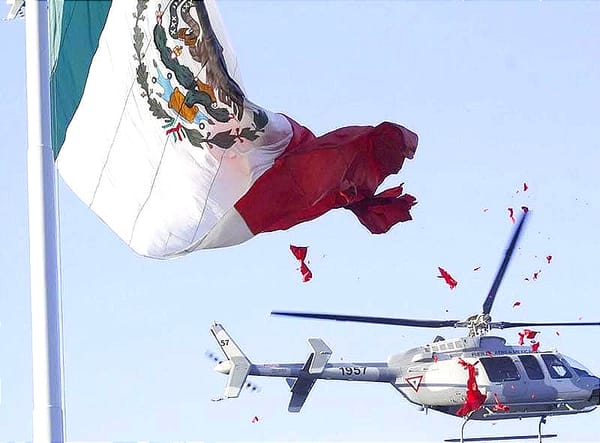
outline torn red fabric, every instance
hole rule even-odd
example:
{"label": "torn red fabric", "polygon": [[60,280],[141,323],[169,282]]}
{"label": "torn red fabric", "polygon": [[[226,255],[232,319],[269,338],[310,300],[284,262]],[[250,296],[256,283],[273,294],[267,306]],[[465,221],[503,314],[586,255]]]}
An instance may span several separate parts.
{"label": "torn red fabric", "polygon": [[496,412],[508,412],[511,408],[507,405],[506,405],[499,401],[498,394],[494,393],[495,404],[493,407],[493,411]]}
{"label": "torn red fabric", "polygon": [[341,128],[316,138],[311,131],[288,118],[293,130],[292,140],[282,155],[256,181],[251,188],[235,205],[236,210],[241,214],[250,231],[254,234],[290,228],[299,223],[317,218],[332,209],[345,207],[357,214],[361,223],[373,233],[382,233],[398,222],[412,220],[408,210],[415,204],[415,198],[409,195],[400,195],[401,188],[396,188],[375,196],[375,192],[384,179],[400,170],[405,160],[413,158],[417,144],[417,135],[403,127],[386,121],[376,127],[366,126],[356,126]]}
{"label": "torn red fabric", "polygon": [[532,341],[531,344],[531,352],[537,352],[540,346],[540,342],[538,341]]}
{"label": "torn red fabric", "polygon": [[530,339],[534,339],[539,332],[539,331],[532,330],[528,329],[524,329],[523,332],[525,336],[525,338]]}
{"label": "torn red fabric", "polygon": [[345,206],[345,208],[351,210],[357,217],[361,223],[369,229],[371,233],[378,234],[385,233],[393,226],[399,222],[404,222],[412,219],[409,213],[410,208],[416,204],[416,199],[410,195],[402,194],[402,185],[389,189],[368,199],[364,199],[356,203]]}
{"label": "torn red fabric", "polygon": [[560,336],[560,332],[559,331],[555,331],[556,335],[559,336]]}
{"label": "torn red fabric", "polygon": [[517,307],[521,305],[521,302],[519,301],[515,301],[512,306],[513,307]]}
{"label": "torn red fabric", "polygon": [[486,351],[485,354],[487,356],[492,357],[494,355],[493,352],[490,351]]}
{"label": "torn red fabric", "polygon": [[533,280],[537,280],[539,276],[539,275],[541,272],[541,270],[540,270],[536,272],[535,271],[532,277]]}
{"label": "torn red fabric", "polygon": [[546,258],[548,264],[550,264],[550,263],[552,259],[552,255],[547,255]]}
{"label": "torn red fabric", "polygon": [[290,249],[295,258],[301,261],[305,260],[307,255],[307,251],[308,247],[303,246],[299,247],[299,246],[290,245]]}
{"label": "torn red fabric", "polygon": [[473,270],[473,271],[477,271],[480,270],[481,267],[479,265],[477,268],[476,266]]}
{"label": "torn red fabric", "polygon": [[457,285],[457,281],[444,269],[440,267],[438,267],[440,274],[440,275],[436,277],[441,278],[443,278],[448,285],[449,285],[450,289],[454,289]]}
{"label": "torn red fabric", "polygon": [[526,182],[524,182],[523,185],[523,190],[525,193],[528,189],[528,186]]}
{"label": "torn red fabric", "polygon": [[523,331],[522,332],[518,332],[519,338],[518,342],[519,346],[524,344],[524,339],[534,339],[539,332],[540,331],[536,331],[528,329],[523,329]]}
{"label": "torn red fabric", "polygon": [[302,246],[302,247],[290,245],[290,249],[292,253],[300,262],[300,271],[302,276],[303,282],[307,282],[312,279],[312,273],[306,264],[305,261],[307,255],[307,251],[308,247]]}
{"label": "torn red fabric", "polygon": [[251,421],[253,423],[257,423],[259,420],[258,416],[254,416]]}
{"label": "torn red fabric", "polygon": [[433,362],[436,362],[437,363],[439,359],[437,355],[434,354],[432,358]]}
{"label": "torn red fabric", "polygon": [[300,271],[302,276],[302,280],[303,282],[307,282],[311,280],[312,278],[312,273],[304,261],[301,262]]}
{"label": "torn red fabric", "polygon": [[507,208],[509,212],[509,217],[512,223],[515,223],[516,221],[514,215],[514,211],[512,207],[508,207],[510,208]]}
{"label": "torn red fabric", "polygon": [[525,213],[527,213],[529,210],[530,209],[526,206],[521,206],[521,210]]}
{"label": "torn red fabric", "polygon": [[476,372],[475,365],[480,362],[478,360],[475,364],[467,363],[460,357],[457,362],[468,370],[467,390],[464,404],[456,413],[457,416],[465,416],[480,408],[488,397],[479,391],[476,379]]}

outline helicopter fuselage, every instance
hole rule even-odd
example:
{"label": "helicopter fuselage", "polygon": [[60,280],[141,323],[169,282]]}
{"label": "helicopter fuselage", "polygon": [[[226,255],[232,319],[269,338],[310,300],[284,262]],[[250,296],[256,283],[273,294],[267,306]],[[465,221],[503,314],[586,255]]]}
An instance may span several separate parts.
{"label": "helicopter fuselage", "polygon": [[289,410],[294,413],[299,411],[316,381],[320,379],[390,383],[409,401],[421,407],[456,416],[465,402],[469,382],[465,364],[475,365],[475,379],[477,388],[485,400],[481,406],[469,413],[469,420],[491,420],[572,414],[593,411],[600,401],[600,380],[582,365],[555,351],[533,351],[530,346],[507,346],[504,338],[490,336],[461,338],[446,340],[439,338],[432,343],[389,357],[388,362],[350,362],[328,363],[332,351],[319,339],[308,339],[314,349],[305,363],[251,364],[237,347],[221,326],[216,325],[215,335],[223,346],[239,356],[219,363],[215,369],[219,372],[230,375],[230,384],[236,381],[236,372],[242,371],[247,375],[285,378],[292,392]]}

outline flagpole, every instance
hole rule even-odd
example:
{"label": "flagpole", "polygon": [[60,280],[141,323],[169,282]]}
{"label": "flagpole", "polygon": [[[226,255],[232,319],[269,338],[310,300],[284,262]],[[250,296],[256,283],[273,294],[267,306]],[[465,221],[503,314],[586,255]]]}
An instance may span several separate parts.
{"label": "flagpole", "polygon": [[33,400],[33,443],[62,443],[64,439],[64,421],[62,391],[62,366],[61,319],[59,285],[59,262],[56,193],[56,173],[50,135],[50,113],[48,35],[48,12],[46,0],[26,1],[26,56],[27,88],[29,228],[30,250],[30,288],[32,328]]}

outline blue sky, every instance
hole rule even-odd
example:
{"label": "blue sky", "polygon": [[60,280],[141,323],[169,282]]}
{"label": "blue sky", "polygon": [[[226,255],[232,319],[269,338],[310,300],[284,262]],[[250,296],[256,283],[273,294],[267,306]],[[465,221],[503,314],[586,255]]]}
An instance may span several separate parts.
{"label": "blue sky", "polygon": [[[259,236],[242,245],[220,250],[202,251],[168,262],[137,257],[60,182],[62,280],[65,352],[67,440],[342,441],[437,441],[457,435],[461,421],[434,413],[425,416],[388,385],[318,381],[301,414],[287,413],[288,387],[281,379],[256,379],[262,392],[216,403],[209,400],[222,394],[226,378],[215,372],[203,353],[217,348],[208,330],[212,320],[222,322],[253,362],[303,362],[309,351],[307,337],[321,337],[335,351],[331,361],[384,361],[387,356],[430,341],[437,332],[417,329],[270,318],[271,309],[284,309],[422,318],[462,318],[480,310],[512,230],[507,208],[527,205],[533,212],[491,314],[497,320],[568,321],[600,319],[597,285],[600,145],[598,133],[600,111],[599,2],[426,3],[387,1],[222,1],[219,8],[241,65],[245,87],[251,100],[268,109],[285,113],[320,134],[341,126],[395,121],[418,133],[420,141],[415,158],[385,184],[405,183],[405,190],[418,198],[411,222],[400,224],[383,236],[370,235],[348,211],[339,210],[289,230]],[[2,382],[0,440],[31,440],[31,364],[26,185],[26,137],[24,21],[1,22],[0,37],[5,62],[0,85],[3,144],[0,177],[2,249],[0,253],[0,377]],[[595,328],[544,328],[539,338],[543,347],[557,348],[600,374],[600,356],[595,351],[600,332]],[[597,413],[550,419],[544,430],[560,434],[560,441],[598,441]],[[469,425],[470,434],[534,433],[536,420]],[[302,284],[289,244],[306,245],[314,280]],[[441,265],[459,281],[453,292],[436,276]],[[516,342],[516,330],[498,333]],[[441,334],[451,338],[461,331],[441,330]],[[537,281],[524,280],[540,269]]]}

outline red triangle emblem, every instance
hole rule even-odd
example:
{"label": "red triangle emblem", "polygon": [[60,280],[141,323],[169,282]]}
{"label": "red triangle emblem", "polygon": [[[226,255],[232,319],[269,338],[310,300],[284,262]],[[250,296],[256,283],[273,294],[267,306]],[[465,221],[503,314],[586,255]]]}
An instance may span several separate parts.
{"label": "red triangle emblem", "polygon": [[405,378],[405,381],[416,391],[414,392],[418,392],[421,382],[423,378],[423,375],[418,375],[420,376],[416,376]]}

